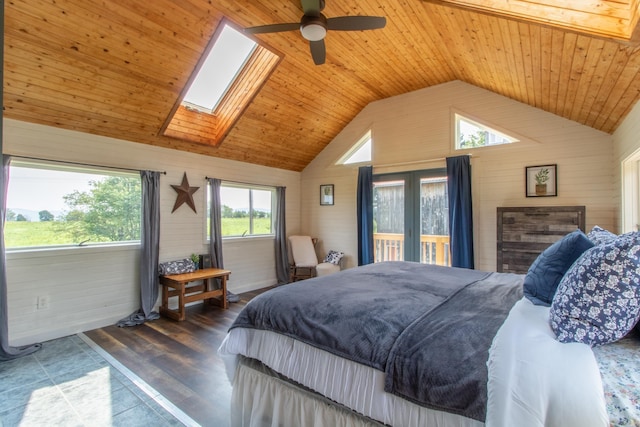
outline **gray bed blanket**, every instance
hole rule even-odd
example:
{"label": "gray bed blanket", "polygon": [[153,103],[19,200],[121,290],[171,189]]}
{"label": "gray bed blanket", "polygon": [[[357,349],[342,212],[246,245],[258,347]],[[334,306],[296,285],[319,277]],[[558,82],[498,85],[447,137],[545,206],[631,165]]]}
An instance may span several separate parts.
{"label": "gray bed blanket", "polygon": [[486,402],[486,363],[489,347],[495,333],[512,306],[521,296],[521,276],[403,262],[387,262],[373,264],[276,288],[253,299],[241,312],[231,328],[241,327],[268,330],[286,335],[337,355],[386,372],[385,390],[422,405],[452,412],[483,421]]}

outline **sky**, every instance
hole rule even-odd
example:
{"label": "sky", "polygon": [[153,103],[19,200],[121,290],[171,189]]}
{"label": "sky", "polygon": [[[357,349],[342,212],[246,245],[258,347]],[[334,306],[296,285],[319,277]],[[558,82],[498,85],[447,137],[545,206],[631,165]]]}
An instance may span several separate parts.
{"label": "sky", "polygon": [[63,196],[76,190],[85,191],[90,190],[89,180],[96,179],[95,175],[72,172],[52,171],[42,169],[24,168],[12,166],[9,181],[9,186],[7,198],[7,209],[22,209],[36,211],[47,210],[53,213],[68,210],[64,202]]}

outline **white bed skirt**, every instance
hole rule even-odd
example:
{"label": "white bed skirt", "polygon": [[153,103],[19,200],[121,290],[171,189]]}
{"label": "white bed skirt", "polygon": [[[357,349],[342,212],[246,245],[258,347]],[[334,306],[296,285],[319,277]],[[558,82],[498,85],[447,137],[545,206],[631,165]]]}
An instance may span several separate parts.
{"label": "white bed skirt", "polygon": [[381,427],[382,425],[367,419],[343,407],[333,404],[328,400],[317,394],[307,391],[279,378],[267,374],[244,364],[239,364],[234,380],[231,407],[231,427],[240,427],[314,426],[357,427]]}
{"label": "white bed skirt", "polygon": [[[228,376],[235,388],[242,385],[238,378],[238,355],[259,360],[267,366],[288,378],[340,404],[381,423],[392,426],[413,427],[483,427],[485,423],[459,415],[436,410],[421,406],[384,391],[384,373],[375,369],[334,355],[283,335],[267,331],[251,329],[235,328],[230,331],[219,349],[219,353],[225,362]],[[255,393],[259,405],[263,405],[264,394]],[[249,405],[249,400],[239,400],[239,405]],[[286,423],[282,425],[298,425],[294,423]],[[242,410],[242,406],[233,409]]]}

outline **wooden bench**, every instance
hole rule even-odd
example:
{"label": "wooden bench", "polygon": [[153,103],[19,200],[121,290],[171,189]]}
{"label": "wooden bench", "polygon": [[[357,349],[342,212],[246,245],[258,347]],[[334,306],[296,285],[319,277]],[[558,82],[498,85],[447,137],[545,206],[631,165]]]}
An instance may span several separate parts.
{"label": "wooden bench", "polygon": [[[213,268],[207,268],[188,273],[160,276],[159,280],[162,287],[162,302],[159,313],[175,320],[182,321],[185,319],[185,304],[196,301],[207,300],[210,302],[217,302],[217,305],[225,309],[228,307],[227,298],[227,285],[226,283],[231,272],[228,270]],[[221,289],[210,289],[209,285],[209,281],[216,278],[221,278]],[[177,310],[169,309],[169,297],[178,296],[178,306]],[[197,285],[187,286],[189,282],[202,281],[202,283]]]}

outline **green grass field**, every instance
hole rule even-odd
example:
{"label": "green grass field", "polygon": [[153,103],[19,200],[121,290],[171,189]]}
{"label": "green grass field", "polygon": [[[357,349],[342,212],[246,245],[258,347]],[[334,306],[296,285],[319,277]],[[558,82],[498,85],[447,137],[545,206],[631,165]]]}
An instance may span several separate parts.
{"label": "green grass field", "polygon": [[[241,236],[244,232],[249,233],[249,218],[222,218],[222,226],[223,236]],[[254,227],[253,234],[269,234],[270,232],[271,218],[254,218]]]}
{"label": "green grass field", "polygon": [[71,232],[66,230],[62,227],[60,222],[55,221],[39,222],[13,221],[9,221],[5,223],[5,244],[7,248],[19,247],[71,244],[75,244],[79,242],[74,242],[74,238]]}
{"label": "green grass field", "polygon": [[[70,230],[65,228],[73,224],[55,221],[39,222],[13,221],[9,221],[5,223],[5,244],[7,248],[37,246],[58,245],[75,244],[79,243]],[[249,225],[249,218],[223,218],[222,222],[223,236],[240,236],[246,231],[248,235]],[[256,218],[254,221],[254,234],[270,234],[270,218]]]}

